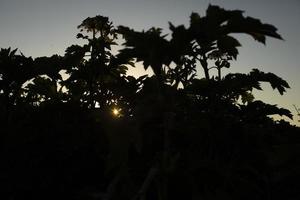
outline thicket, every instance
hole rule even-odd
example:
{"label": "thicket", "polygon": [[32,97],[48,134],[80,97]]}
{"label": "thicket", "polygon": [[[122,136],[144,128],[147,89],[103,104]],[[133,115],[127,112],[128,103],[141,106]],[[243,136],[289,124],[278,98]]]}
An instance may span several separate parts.
{"label": "thicket", "polygon": [[[98,16],[85,19],[78,27],[80,31],[76,37],[85,41],[84,45],[73,45],[67,48],[64,56],[39,57],[34,59],[17,53],[17,49],[2,48],[0,52],[0,131],[1,163],[0,167],[1,199],[133,199],[137,200],[198,199],[293,199],[299,198],[298,186],[300,167],[300,129],[284,121],[274,121],[270,116],[276,114],[293,118],[289,110],[255,100],[252,90],[262,90],[260,83],[267,82],[282,95],[290,85],[275,74],[254,69],[247,74],[239,73],[222,74],[223,68],[230,68],[230,64],[237,59],[240,42],[235,38],[235,34],[248,34],[258,42],[265,43],[266,37],[282,39],[273,25],[263,23],[258,19],[244,16],[241,10],[227,10],[210,4],[204,17],[196,13],[191,13],[189,26],[169,24],[171,37],[163,36],[160,28],[152,28],[146,31],[137,31],[124,26],[114,27],[108,17]],[[149,66],[155,74],[136,78],[126,74],[128,67],[134,67],[136,62],[141,62],[146,70]],[[111,49],[114,44],[121,48],[115,55]],[[203,69],[204,77],[199,77],[198,68]],[[123,38],[125,44],[117,44],[119,38]],[[217,76],[211,76],[211,70],[217,70]]]}

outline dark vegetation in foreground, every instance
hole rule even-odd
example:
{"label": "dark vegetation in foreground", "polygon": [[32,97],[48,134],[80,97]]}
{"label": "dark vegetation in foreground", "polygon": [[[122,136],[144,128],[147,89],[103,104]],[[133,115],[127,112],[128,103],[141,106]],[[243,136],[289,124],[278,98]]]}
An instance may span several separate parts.
{"label": "dark vegetation in foreground", "polygon": [[[18,54],[16,49],[0,49],[0,97],[1,143],[0,148],[1,163],[0,167],[1,199],[103,199],[107,200],[124,199],[140,200],[195,199],[209,200],[214,199],[299,199],[300,151],[300,129],[284,121],[274,121],[268,116],[278,114],[292,118],[290,111],[260,101],[256,101],[252,93],[253,89],[261,90],[260,82],[269,82],[272,88],[282,94],[289,88],[288,83],[272,73],[266,73],[254,68],[249,74],[236,73],[223,76],[220,72],[237,58],[240,43],[231,33],[248,34],[258,42],[265,43],[266,36],[281,39],[275,27],[252,17],[244,17],[240,10],[227,10],[209,5],[205,16],[201,17],[196,13],[191,14],[189,27],[170,25],[171,38],[167,39],[161,33],[161,29],[155,28],[139,32],[124,26],[114,27],[107,17],[99,16],[85,19],[79,26],[80,32],[76,37],[86,41],[85,46],[73,45],[67,48],[64,56],[39,57],[34,59]],[[145,68],[151,67],[155,75],[136,78],[126,75],[127,67],[133,66],[136,61],[141,61]],[[125,41],[117,55],[112,55],[111,46],[116,45],[117,37],[123,37]],[[205,76],[200,79],[196,77],[196,65],[202,68]],[[211,77],[211,70],[216,70],[218,75]]]}

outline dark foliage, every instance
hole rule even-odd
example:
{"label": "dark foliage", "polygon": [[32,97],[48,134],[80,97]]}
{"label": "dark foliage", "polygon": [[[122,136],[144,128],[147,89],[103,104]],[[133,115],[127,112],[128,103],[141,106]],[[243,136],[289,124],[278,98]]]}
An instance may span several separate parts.
{"label": "dark foliage", "polygon": [[[290,111],[255,99],[252,90],[262,90],[261,83],[267,82],[282,95],[289,87],[288,83],[273,73],[267,73],[254,69],[248,74],[235,73],[222,76],[221,71],[223,67],[230,68],[230,62],[237,58],[241,44],[231,33],[242,33],[250,35],[259,42],[265,43],[267,37],[281,38],[275,27],[252,17],[244,17],[241,10],[226,10],[211,4],[202,18],[197,12],[191,14],[189,27],[170,25],[171,39],[167,38],[158,27],[139,32],[124,26],[114,27],[107,17],[99,16],[85,19],[78,27],[81,31],[76,37],[87,42],[83,45],[73,45],[67,48],[64,56],[55,55],[48,57],[33,58],[17,54],[17,49],[0,49],[0,155],[1,159],[0,172],[0,182],[4,183],[0,190],[1,199],[103,199],[107,200],[124,199],[144,200],[151,199],[165,200],[170,199],[299,199],[297,183],[300,177],[300,129],[282,120],[277,122],[270,116],[277,115],[293,118]],[[127,68],[134,65],[134,61],[142,61],[145,68],[151,67],[154,73],[153,77],[143,76],[136,78],[126,74]],[[121,35],[126,40],[118,54],[114,55],[111,49]],[[205,77],[196,79],[198,64],[202,67]],[[209,71],[214,68],[218,70],[218,77],[211,77]]]}

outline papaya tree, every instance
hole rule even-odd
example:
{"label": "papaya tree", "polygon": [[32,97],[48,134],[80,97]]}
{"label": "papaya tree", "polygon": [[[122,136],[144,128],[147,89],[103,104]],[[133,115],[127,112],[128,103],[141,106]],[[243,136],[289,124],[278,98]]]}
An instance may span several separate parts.
{"label": "papaya tree", "polygon": [[212,59],[216,61],[215,66],[219,73],[219,79],[221,79],[221,68],[225,67],[229,68],[230,64],[229,61],[237,58],[238,52],[238,47],[241,46],[240,42],[231,35],[236,33],[241,34],[247,34],[253,37],[257,41],[265,44],[266,36],[282,39],[280,35],[276,31],[278,30],[272,25],[263,23],[258,19],[250,17],[244,17],[242,11],[238,10],[226,10],[217,6],[209,5],[206,12],[206,16],[200,17],[199,13],[192,13],[190,20],[190,26],[188,30],[191,36],[191,42],[193,42],[193,48],[194,56],[200,63],[205,75],[206,80],[210,78],[209,71],[211,68],[208,63],[208,60]]}
{"label": "papaya tree", "polygon": [[[268,116],[275,114],[292,118],[290,111],[255,99],[252,90],[262,90],[261,83],[267,83],[282,95],[289,88],[289,84],[277,75],[254,69],[248,73],[236,73],[222,74],[223,68],[230,68],[230,64],[237,58],[241,44],[233,34],[247,34],[264,44],[267,36],[282,39],[275,27],[252,17],[244,17],[241,10],[227,10],[210,4],[204,17],[192,12],[188,27],[182,25],[176,26],[169,22],[170,36],[164,35],[162,29],[154,27],[145,31],[139,31],[123,26],[115,28],[109,18],[99,15],[87,18],[77,27],[81,30],[77,37],[85,42],[81,45],[73,45],[67,48],[64,56],[39,57],[34,59],[16,54],[17,50],[0,49],[0,102],[1,130],[1,154],[3,161],[0,172],[0,180],[6,183],[4,195],[5,199],[39,199],[43,198],[50,199],[61,197],[68,199],[133,199],[138,200],[157,199],[161,200],[176,199],[280,199],[290,196],[296,200],[298,188],[296,184],[299,173],[299,129],[283,121],[275,121]],[[151,78],[147,75],[136,78],[126,75],[127,66],[134,65],[134,61],[141,62],[146,70],[151,67],[154,74]],[[114,54],[113,48],[117,43],[119,35],[124,36],[125,42],[118,53]],[[198,66],[205,76],[199,78]],[[215,68],[218,72],[215,78],[211,73]]]}
{"label": "papaya tree", "polygon": [[23,84],[28,80],[34,77],[33,59],[31,57],[27,57],[23,55],[17,55],[16,53],[18,49],[11,50],[11,48],[6,49],[1,49],[0,54],[0,86],[1,104],[7,106],[11,105],[15,105],[20,98],[24,92]]}
{"label": "papaya tree", "polygon": [[72,99],[70,100],[79,101],[81,104],[94,109],[96,105],[103,109],[107,105],[112,104],[113,100],[118,101],[113,90],[118,83],[124,81],[124,76],[126,72],[127,68],[125,65],[128,61],[123,59],[123,60],[113,55],[111,51],[112,45],[116,45],[117,34],[112,24],[107,17],[99,16],[85,19],[78,27],[81,32],[77,34],[77,38],[87,41],[87,43],[82,46],[78,45],[73,45],[67,48],[65,56],[65,64],[67,68],[68,79],[64,83]]}
{"label": "papaya tree", "polygon": [[[147,156],[155,164],[149,168],[149,172],[136,198],[145,198],[148,189],[152,191],[150,181],[156,182],[158,188],[156,192],[157,198],[168,199],[172,196],[171,188],[182,184],[178,183],[171,186],[172,177],[183,171],[190,171],[181,178],[181,183],[193,180],[191,184],[186,189],[191,196],[182,196],[182,198],[195,198],[210,199],[217,198],[213,193],[218,190],[224,196],[227,190],[235,190],[227,187],[229,182],[234,187],[240,186],[245,195],[253,192],[253,198],[265,199],[268,195],[267,181],[263,180],[261,175],[267,172],[261,169],[268,165],[264,162],[258,167],[247,161],[245,155],[252,155],[258,163],[264,159],[265,153],[259,154],[257,149],[264,148],[260,141],[265,136],[257,135],[275,123],[267,116],[277,114],[292,117],[290,111],[259,101],[254,101],[253,89],[261,90],[260,82],[267,82],[282,95],[289,86],[287,82],[274,74],[270,73],[265,73],[255,69],[248,74],[229,74],[223,77],[221,72],[222,68],[229,68],[232,60],[237,59],[239,42],[232,34],[247,34],[264,44],[267,36],[282,39],[273,25],[265,24],[259,20],[251,17],[244,17],[241,10],[226,10],[219,7],[210,5],[204,17],[192,12],[189,28],[182,25],[176,27],[170,22],[171,39],[167,40],[165,35],[161,35],[162,31],[158,28],[152,28],[147,31],[137,31],[121,25],[118,30],[125,38],[125,48],[121,50],[121,55],[128,58],[134,58],[138,61],[142,61],[145,68],[151,67],[155,76],[145,81],[141,93],[145,98],[140,100],[136,107],[136,118],[145,138],[145,147],[149,141],[160,141],[159,145],[148,145],[149,151],[161,152],[161,156]],[[196,79],[196,67],[200,64],[204,73],[204,79]],[[255,175],[253,181],[236,174],[239,169],[242,173]],[[210,70],[214,68],[218,70],[218,78],[210,77]],[[210,170],[211,176],[214,172],[219,178],[210,176],[203,179],[206,170]],[[238,192],[227,198],[243,198],[243,193]],[[224,168],[218,166],[218,162],[224,164]],[[222,181],[222,186],[214,183]],[[239,157],[234,160],[235,153]],[[214,61],[214,65],[210,66],[211,61]],[[211,181],[208,187],[206,181]],[[261,194],[260,186],[264,188]],[[195,188],[198,183],[200,188]],[[184,167],[180,163],[186,163]],[[240,167],[240,163],[246,164]],[[185,179],[185,175],[191,179]],[[183,88],[178,87],[181,83]],[[239,135],[234,133],[239,131]],[[146,101],[150,99],[151,103]]]}

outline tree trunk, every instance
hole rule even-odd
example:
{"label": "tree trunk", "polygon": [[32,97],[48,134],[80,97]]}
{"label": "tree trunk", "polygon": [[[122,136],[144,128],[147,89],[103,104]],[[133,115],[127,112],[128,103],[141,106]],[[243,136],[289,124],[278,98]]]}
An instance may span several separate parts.
{"label": "tree trunk", "polygon": [[210,79],[208,66],[207,59],[206,55],[204,55],[206,54],[202,55],[202,59],[200,59],[200,62],[203,69],[204,71],[205,77],[208,81]]}

